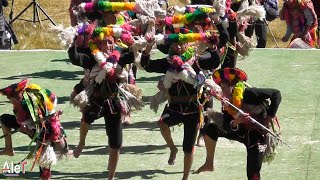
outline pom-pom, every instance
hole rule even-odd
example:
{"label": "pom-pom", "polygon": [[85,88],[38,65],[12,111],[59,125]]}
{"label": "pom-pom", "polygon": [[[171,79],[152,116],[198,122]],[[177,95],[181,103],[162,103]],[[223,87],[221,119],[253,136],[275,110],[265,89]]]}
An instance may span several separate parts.
{"label": "pom-pom", "polygon": [[95,6],[94,2],[86,2],[88,3],[84,3],[84,8],[82,8],[86,11],[84,12],[92,12],[93,11]]}
{"label": "pom-pom", "polygon": [[131,32],[125,31],[124,31],[121,36],[121,40],[126,44],[130,46],[133,45],[134,41],[134,40],[131,34],[129,33]]}
{"label": "pom-pom", "polygon": [[107,60],[109,62],[114,63],[118,62],[121,56],[120,52],[117,50],[113,50],[113,51],[109,56]]}
{"label": "pom-pom", "polygon": [[96,61],[97,61],[99,65],[103,63],[104,62],[106,62],[106,58],[105,57],[102,53],[103,52],[98,51],[98,52],[94,54],[94,57]]}
{"label": "pom-pom", "polygon": [[182,64],[183,66],[183,61],[180,57],[175,55],[175,56],[172,57],[172,61],[171,61],[174,68],[177,69],[181,68]]}
{"label": "pom-pom", "polygon": [[115,82],[117,78],[117,75],[114,68],[111,68],[107,73],[107,78],[108,82]]}
{"label": "pom-pom", "polygon": [[41,169],[40,175],[41,179],[50,179],[51,175],[51,171],[50,168],[45,168]]}

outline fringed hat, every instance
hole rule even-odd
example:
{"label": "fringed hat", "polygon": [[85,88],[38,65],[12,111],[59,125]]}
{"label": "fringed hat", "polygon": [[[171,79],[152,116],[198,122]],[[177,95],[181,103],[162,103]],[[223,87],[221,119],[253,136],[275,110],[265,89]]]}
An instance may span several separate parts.
{"label": "fringed hat", "polygon": [[13,84],[12,84],[9,86],[2,89],[0,89],[0,94],[5,95],[11,97],[15,95],[25,89],[28,82],[28,79],[23,79],[23,80],[17,83]]}
{"label": "fringed hat", "polygon": [[247,79],[247,75],[243,70],[236,68],[226,68],[222,69],[219,69],[213,72],[212,77],[215,82],[215,83],[220,85],[222,81],[227,81],[231,84],[235,84],[240,81],[246,81]]}

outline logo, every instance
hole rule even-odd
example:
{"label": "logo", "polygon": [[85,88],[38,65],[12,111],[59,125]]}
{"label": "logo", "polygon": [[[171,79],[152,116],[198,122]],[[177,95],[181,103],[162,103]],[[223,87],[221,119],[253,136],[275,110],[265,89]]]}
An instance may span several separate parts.
{"label": "logo", "polygon": [[2,174],[5,176],[18,176],[22,173],[23,174],[25,174],[25,166],[27,163],[28,162],[23,162],[16,164],[12,163],[14,162],[9,163],[6,161],[3,166],[2,170]]}

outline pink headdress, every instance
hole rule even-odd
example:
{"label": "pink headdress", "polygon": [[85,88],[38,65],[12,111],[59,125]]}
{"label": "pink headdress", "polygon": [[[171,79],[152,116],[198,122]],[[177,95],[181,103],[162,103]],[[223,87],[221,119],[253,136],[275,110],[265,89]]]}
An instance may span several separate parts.
{"label": "pink headdress", "polygon": [[9,97],[15,96],[16,95],[20,92],[24,90],[28,82],[28,79],[23,79],[23,80],[17,83],[13,84],[12,84],[9,86],[2,89],[0,89],[0,94],[5,95]]}

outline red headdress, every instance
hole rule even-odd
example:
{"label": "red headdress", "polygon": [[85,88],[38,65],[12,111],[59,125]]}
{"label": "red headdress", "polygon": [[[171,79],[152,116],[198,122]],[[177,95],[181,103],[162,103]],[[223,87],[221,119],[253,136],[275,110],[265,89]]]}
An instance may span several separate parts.
{"label": "red headdress", "polygon": [[231,84],[235,84],[240,81],[246,81],[247,79],[247,75],[243,70],[236,68],[226,68],[222,69],[219,69],[214,72],[212,76],[216,84],[221,84],[222,81],[227,81]]}
{"label": "red headdress", "polygon": [[24,90],[28,82],[28,79],[23,79],[23,80],[19,82],[6,87],[2,89],[0,89],[0,94],[5,95],[11,97],[15,95]]}

